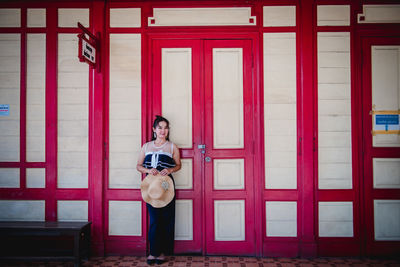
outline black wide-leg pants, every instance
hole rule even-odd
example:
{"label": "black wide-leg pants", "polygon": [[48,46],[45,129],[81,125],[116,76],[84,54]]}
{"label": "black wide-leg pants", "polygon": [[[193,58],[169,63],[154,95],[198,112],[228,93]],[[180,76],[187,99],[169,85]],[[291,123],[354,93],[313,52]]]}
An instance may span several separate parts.
{"label": "black wide-leg pants", "polygon": [[174,241],[175,219],[175,197],[168,205],[162,208],[153,208],[150,204],[146,204],[148,211],[150,219],[149,231],[148,235],[150,246],[150,255],[157,257],[163,254],[168,255],[172,255],[174,251]]}

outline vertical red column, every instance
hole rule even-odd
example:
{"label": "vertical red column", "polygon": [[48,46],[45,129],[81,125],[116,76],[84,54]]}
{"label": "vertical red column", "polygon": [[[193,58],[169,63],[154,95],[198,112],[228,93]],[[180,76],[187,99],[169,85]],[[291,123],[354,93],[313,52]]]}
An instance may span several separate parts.
{"label": "vertical red column", "polygon": [[47,29],[46,40],[46,118],[46,189],[48,193],[46,196],[46,215],[45,217],[46,221],[57,221],[57,216],[55,195],[55,191],[57,187],[57,46],[57,30],[58,20],[56,7],[48,7],[46,14]]}
{"label": "vertical red column", "polygon": [[315,235],[315,227],[316,223],[315,212],[316,207],[315,198],[314,165],[315,136],[314,117],[315,112],[314,101],[314,84],[316,84],[316,77],[314,76],[315,56],[315,41],[314,20],[315,22],[314,11],[315,8],[313,0],[303,0],[300,5],[300,65],[301,67],[300,72],[301,94],[300,98],[301,108],[301,126],[302,124],[301,136],[303,141],[301,147],[302,154],[301,165],[302,167],[299,188],[301,188],[301,203],[300,211],[302,224],[299,232],[301,240],[300,256],[305,257],[309,257],[316,256],[317,250]]}
{"label": "vertical red column", "polygon": [[90,85],[89,116],[89,174],[90,198],[89,202],[92,222],[92,234],[93,238],[92,245],[92,249],[95,255],[104,255],[103,221],[103,177],[103,157],[104,153],[103,148],[103,119],[104,111],[103,107],[104,85],[103,74],[105,70],[104,66],[106,51],[104,51],[105,43],[105,5],[103,1],[94,1],[92,9],[92,31],[101,41],[99,50],[95,52],[101,55],[99,62],[100,66],[100,72],[95,69],[90,69],[90,74],[94,76]]}

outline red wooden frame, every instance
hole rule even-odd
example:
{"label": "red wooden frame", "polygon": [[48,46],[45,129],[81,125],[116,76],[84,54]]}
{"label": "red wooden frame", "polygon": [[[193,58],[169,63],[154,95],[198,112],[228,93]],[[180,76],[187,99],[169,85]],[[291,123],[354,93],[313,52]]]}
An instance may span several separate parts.
{"label": "red wooden frame", "polygon": [[363,205],[365,216],[363,227],[365,242],[365,251],[367,255],[380,256],[390,253],[397,253],[400,249],[400,242],[392,241],[375,241],[374,232],[374,206],[373,201],[376,199],[400,199],[400,189],[373,189],[373,172],[372,161],[374,157],[379,158],[400,158],[400,147],[373,147],[372,140],[372,116],[369,114],[372,109],[372,100],[371,47],[375,45],[395,45],[400,46],[400,34],[395,37],[365,37],[361,39],[363,61],[361,77],[362,79],[362,96],[363,140],[363,148],[364,156],[363,160],[364,184],[363,188],[364,198]]}
{"label": "red wooden frame", "polygon": [[[382,255],[398,250],[398,242],[373,242],[371,218],[372,197],[397,198],[397,192],[370,192],[371,174],[363,168],[368,162],[363,144],[368,133],[364,109],[367,105],[362,88],[368,83],[362,69],[370,63],[362,63],[363,54],[357,53],[376,40],[368,37],[378,36],[383,37],[400,36],[399,24],[357,24],[357,13],[362,12],[362,4],[394,4],[398,0],[343,0],[339,2],[334,0],[270,0],[260,1],[252,0],[240,4],[236,1],[141,1],[88,1],[80,2],[63,0],[42,2],[28,0],[17,3],[1,3],[0,7],[21,8],[21,28],[0,28],[0,33],[21,33],[20,156],[20,162],[0,162],[0,168],[20,168],[20,189],[0,189],[0,199],[46,200],[45,219],[51,221],[57,220],[57,200],[87,200],[89,204],[89,218],[92,222],[94,250],[96,254],[144,254],[146,250],[147,222],[145,205],[142,206],[142,237],[108,237],[108,200],[141,200],[139,189],[108,189],[109,99],[109,35],[113,33],[139,33],[142,37],[142,142],[147,141],[151,134],[150,127],[154,115],[160,111],[152,101],[153,92],[151,59],[151,47],[157,38],[234,38],[239,39],[251,36],[254,58],[253,135],[258,144],[254,148],[254,156],[264,163],[264,145],[263,106],[263,32],[296,32],[297,49],[297,125],[298,151],[297,190],[265,190],[264,165],[254,162],[254,209],[256,214],[262,214],[262,219],[254,221],[257,234],[255,238],[255,254],[259,256],[279,256]],[[57,189],[57,34],[62,33],[79,33],[78,28],[58,28],[57,8],[90,8],[90,29],[105,36],[102,40],[103,56],[101,60],[103,73],[89,71],[89,189]],[[351,54],[353,190],[318,190],[317,175],[318,156],[316,150],[318,142],[317,113],[317,82],[316,33],[330,31],[345,31],[351,34]],[[26,162],[26,41],[27,33],[46,33],[46,162]],[[257,26],[191,27],[147,27],[147,17],[152,16],[152,7],[224,7],[228,6],[248,6],[252,8],[252,15],[257,16]],[[318,201],[353,201],[354,238],[317,238],[318,216]],[[267,201],[297,201],[298,236],[294,238],[265,237],[265,203]],[[316,6],[320,4],[347,4],[351,6],[351,26],[316,26]],[[296,27],[262,27],[263,5],[296,5]],[[140,28],[110,28],[109,8],[141,7],[142,16]],[[26,188],[26,168],[46,168],[46,189]],[[47,26],[42,28],[27,28],[26,23],[27,8],[46,8]],[[177,193],[178,198],[185,198],[192,192],[183,190]],[[177,251],[184,251],[187,244],[177,241]],[[182,150],[183,157],[193,156],[192,152]],[[206,251],[205,241],[201,251]],[[204,227],[201,231],[205,240]]]}

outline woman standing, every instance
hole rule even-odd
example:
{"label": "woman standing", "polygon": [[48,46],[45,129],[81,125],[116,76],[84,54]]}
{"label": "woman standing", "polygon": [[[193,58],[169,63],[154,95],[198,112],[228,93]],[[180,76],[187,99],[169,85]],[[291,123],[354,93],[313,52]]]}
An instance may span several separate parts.
{"label": "woman standing", "polygon": [[[152,128],[153,134],[152,141],[144,144],[140,153],[137,164],[137,170],[142,173],[156,175],[160,174],[163,176],[169,175],[173,181],[171,173],[178,171],[181,167],[180,156],[178,147],[169,140],[169,120],[157,115]],[[165,256],[173,254],[174,244],[175,210],[175,196],[170,203],[164,207],[160,208],[155,208],[149,204],[146,204],[150,218],[149,236],[150,250],[150,254],[147,259],[147,263],[151,265],[155,263],[160,264],[166,261]]]}

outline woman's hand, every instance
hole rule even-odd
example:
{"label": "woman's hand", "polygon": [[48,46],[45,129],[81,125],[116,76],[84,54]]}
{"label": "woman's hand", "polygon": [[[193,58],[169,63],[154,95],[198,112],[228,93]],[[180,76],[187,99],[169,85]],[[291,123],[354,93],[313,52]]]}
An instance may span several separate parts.
{"label": "woman's hand", "polygon": [[159,173],[157,169],[153,168],[149,170],[148,173],[153,175],[157,175]]}
{"label": "woman's hand", "polygon": [[170,174],[172,172],[168,169],[167,168],[163,169],[160,173],[161,175],[165,176]]}

